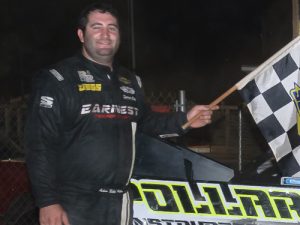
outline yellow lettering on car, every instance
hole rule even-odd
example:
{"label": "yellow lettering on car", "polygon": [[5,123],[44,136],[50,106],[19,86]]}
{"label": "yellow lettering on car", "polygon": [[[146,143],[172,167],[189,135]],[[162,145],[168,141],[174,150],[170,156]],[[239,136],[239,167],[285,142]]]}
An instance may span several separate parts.
{"label": "yellow lettering on car", "polygon": [[180,215],[180,218],[191,218],[202,217],[231,220],[232,221],[244,219],[254,219],[258,221],[268,221],[268,224],[275,222],[283,224],[292,223],[296,223],[300,221],[300,188],[256,186],[244,185],[197,182],[195,187],[191,187],[188,182],[144,179],[137,180],[131,179],[132,188],[135,192],[133,198],[136,209],[137,208],[145,210],[152,215]]}

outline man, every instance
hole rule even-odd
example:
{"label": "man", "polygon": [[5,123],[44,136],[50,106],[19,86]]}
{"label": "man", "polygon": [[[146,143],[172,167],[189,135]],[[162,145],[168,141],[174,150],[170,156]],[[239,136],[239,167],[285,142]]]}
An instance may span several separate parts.
{"label": "man", "polygon": [[82,45],[82,52],[39,72],[36,79],[26,129],[27,164],[33,192],[37,205],[40,209],[40,225],[114,225],[129,224],[132,217],[131,203],[127,189],[132,172],[135,152],[135,135],[136,129],[154,134],[169,133],[184,133],[181,126],[197,114],[201,115],[198,120],[193,123],[190,127],[201,127],[211,122],[211,112],[219,107],[196,106],[188,113],[159,114],[151,112],[145,103],[140,79],[114,61],[114,57],[118,49],[120,42],[119,22],[116,12],[109,6],[98,4],[94,4],[89,6],[81,13],[77,33]]}

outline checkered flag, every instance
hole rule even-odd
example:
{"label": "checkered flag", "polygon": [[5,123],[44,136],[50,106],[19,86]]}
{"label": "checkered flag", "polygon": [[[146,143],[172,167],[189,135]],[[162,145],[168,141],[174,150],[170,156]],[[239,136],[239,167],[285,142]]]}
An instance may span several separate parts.
{"label": "checkered flag", "polygon": [[[211,107],[217,105],[234,91],[239,90],[247,105],[254,119],[273,152],[280,168],[283,176],[289,176],[300,177],[300,75],[299,71],[300,57],[300,36],[288,44],[257,68],[208,105]],[[186,129],[201,116],[201,112],[192,118],[181,127]]]}
{"label": "checkered flag", "polygon": [[283,176],[300,176],[300,113],[299,109],[300,105],[300,75],[299,71],[300,57],[300,36],[291,42],[268,60],[235,85],[246,103],[249,110],[258,126],[273,152]]}

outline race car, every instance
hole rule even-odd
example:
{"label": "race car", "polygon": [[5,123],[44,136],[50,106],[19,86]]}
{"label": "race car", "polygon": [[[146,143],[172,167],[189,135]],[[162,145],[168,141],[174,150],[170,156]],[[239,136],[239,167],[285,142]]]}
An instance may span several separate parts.
{"label": "race car", "polygon": [[[148,136],[144,134],[139,134],[138,139],[135,169],[131,184],[134,201],[134,225],[204,225],[263,224],[296,224],[300,222],[300,190],[295,186],[282,186],[277,178],[272,184],[268,180],[262,181],[247,179],[236,179],[233,169],[173,142]],[[31,193],[24,160],[1,160],[0,165],[0,171],[10,171],[9,174],[2,174],[0,185],[0,203],[1,225],[38,225],[38,215]],[[18,179],[11,179],[18,175]]]}

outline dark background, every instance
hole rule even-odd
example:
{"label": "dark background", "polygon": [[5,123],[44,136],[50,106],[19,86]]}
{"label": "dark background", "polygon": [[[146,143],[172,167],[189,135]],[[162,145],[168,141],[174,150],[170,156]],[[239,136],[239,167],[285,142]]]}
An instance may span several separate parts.
{"label": "dark background", "polygon": [[[134,70],[143,79],[146,92],[155,91],[172,91],[182,89],[186,90],[188,99],[201,103],[209,103],[241,79],[246,73],[241,71],[241,65],[257,66],[292,39],[292,1],[284,0],[188,0],[183,1],[169,0],[133,0],[134,6],[134,42],[136,62],[136,67],[132,68],[132,54],[130,10],[129,0],[105,0],[112,3],[120,12],[122,23],[122,46],[118,55],[118,60],[124,65]],[[29,0],[25,1],[9,0],[1,0],[0,13],[1,34],[0,39],[0,64],[1,100],[5,100],[30,93],[30,82],[35,71],[42,67],[74,54],[80,47],[76,34],[76,26],[77,16],[82,8],[92,0]],[[240,104],[241,100],[236,93],[224,101],[229,103]]]}

